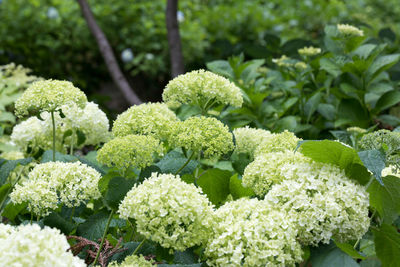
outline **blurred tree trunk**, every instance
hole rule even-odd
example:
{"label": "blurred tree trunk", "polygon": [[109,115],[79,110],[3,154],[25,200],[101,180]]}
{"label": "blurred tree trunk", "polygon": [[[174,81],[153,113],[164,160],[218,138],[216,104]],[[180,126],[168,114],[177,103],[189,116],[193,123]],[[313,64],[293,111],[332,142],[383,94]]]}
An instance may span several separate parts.
{"label": "blurred tree trunk", "polygon": [[127,102],[132,105],[137,104],[143,103],[130,86],[127,80],[123,74],[119,66],[112,49],[105,35],[101,29],[98,25],[91,10],[89,5],[86,0],[78,0],[81,10],[91,32],[95,38],[101,53],[103,57],[109,72],[113,80],[120,90],[124,96]]}
{"label": "blurred tree trunk", "polygon": [[168,39],[172,72],[171,74],[173,78],[179,75],[184,73],[184,66],[179,28],[177,16],[178,6],[178,0],[167,0],[166,17],[166,22]]}

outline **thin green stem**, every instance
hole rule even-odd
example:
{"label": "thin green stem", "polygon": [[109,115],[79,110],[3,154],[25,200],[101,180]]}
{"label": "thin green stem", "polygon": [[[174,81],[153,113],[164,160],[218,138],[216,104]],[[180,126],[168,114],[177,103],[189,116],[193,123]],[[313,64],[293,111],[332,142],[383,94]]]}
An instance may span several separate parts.
{"label": "thin green stem", "polygon": [[53,134],[53,161],[55,161],[55,155],[56,149],[55,151],[56,147],[55,145],[56,137],[56,128],[55,124],[54,111],[51,111],[52,126]]}
{"label": "thin green stem", "polygon": [[72,219],[75,211],[75,207],[73,207],[71,213],[69,221],[72,222]]}
{"label": "thin green stem", "polygon": [[146,239],[145,237],[141,242],[136,248],[133,253],[133,255],[137,255],[136,254],[143,245],[145,243]]}
{"label": "thin green stem", "polygon": [[200,163],[200,159],[201,155],[199,152],[198,159],[199,165],[196,167],[195,172],[194,183],[196,187],[198,187],[197,183],[197,179],[199,178],[198,172],[199,174]]}
{"label": "thin green stem", "polygon": [[114,210],[112,210],[108,219],[101,241],[97,254],[92,266],[94,266],[96,265],[101,251],[104,243],[109,226],[112,219],[113,213],[114,215]]}
{"label": "thin green stem", "polygon": [[74,130],[71,136],[70,151],[70,155],[73,155],[74,143],[74,138],[75,132]]}
{"label": "thin green stem", "polygon": [[176,171],[174,175],[176,175],[180,173],[189,163],[194,155],[194,152],[192,152],[192,153],[185,163]]}
{"label": "thin green stem", "polygon": [[30,224],[32,225],[33,217],[33,213],[31,212]]}
{"label": "thin green stem", "polygon": [[[0,214],[2,213],[3,207],[3,206],[5,202],[8,197],[9,194],[15,186],[19,181],[22,175],[23,169],[24,168],[22,168],[18,176],[17,177],[16,182],[9,187],[7,191],[2,200],[0,204]],[[11,181],[10,182],[11,184]]]}

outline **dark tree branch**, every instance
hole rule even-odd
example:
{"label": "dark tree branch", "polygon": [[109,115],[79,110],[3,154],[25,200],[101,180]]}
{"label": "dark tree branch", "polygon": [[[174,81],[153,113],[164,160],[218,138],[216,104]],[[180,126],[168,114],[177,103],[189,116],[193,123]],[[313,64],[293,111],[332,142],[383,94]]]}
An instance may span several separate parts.
{"label": "dark tree branch", "polygon": [[107,38],[101,29],[98,25],[91,10],[89,5],[86,0],[78,0],[81,10],[91,32],[95,38],[101,53],[103,57],[109,72],[113,80],[118,87],[119,88],[129,104],[141,104],[142,102],[132,89],[123,74],[119,66],[112,49]]}
{"label": "dark tree branch", "polygon": [[178,0],[167,0],[166,17],[166,22],[168,39],[170,54],[171,65],[172,71],[172,76],[173,78],[179,75],[184,73],[184,66],[179,28],[177,17],[178,5]]}

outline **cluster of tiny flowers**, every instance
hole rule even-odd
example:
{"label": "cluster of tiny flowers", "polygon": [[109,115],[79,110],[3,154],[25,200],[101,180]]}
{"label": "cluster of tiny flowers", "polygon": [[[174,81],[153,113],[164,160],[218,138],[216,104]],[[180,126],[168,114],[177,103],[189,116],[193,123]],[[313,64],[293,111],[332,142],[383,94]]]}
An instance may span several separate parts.
{"label": "cluster of tiny flowers", "polygon": [[18,151],[10,151],[8,152],[3,152],[0,154],[0,158],[2,158],[8,160],[16,160],[24,158],[24,154],[22,152]]}
{"label": "cluster of tiny flowers", "polygon": [[118,116],[113,125],[112,132],[115,136],[125,136],[131,134],[149,135],[164,141],[168,139],[174,123],[178,120],[174,112],[171,111],[165,103],[146,103],[141,105],[133,106]]}
{"label": "cluster of tiny flowers", "polygon": [[72,163],[56,162],[50,162],[36,165],[30,173],[28,179],[21,184],[17,184],[14,190],[10,195],[12,203],[28,203],[28,209],[34,213],[42,216],[47,215],[53,210],[57,208],[59,203],[71,207],[78,206],[88,200],[95,199],[100,197],[100,193],[98,189],[98,182],[101,177],[100,173],[88,166],[79,162]]}
{"label": "cluster of tiny flowers", "polygon": [[364,34],[362,30],[358,29],[358,28],[351,25],[345,24],[338,24],[337,27],[338,31],[343,35],[348,36],[363,36]]}
{"label": "cluster of tiny flowers", "polygon": [[175,176],[170,174],[161,174],[153,173],[151,177],[145,180],[142,184],[134,186],[128,193],[120,205],[118,211],[121,217],[126,219],[131,218],[135,219],[138,232],[147,238],[155,242],[159,243],[162,247],[175,249],[181,251],[193,246],[203,244],[207,241],[213,226],[213,208],[206,196],[202,194],[201,189],[196,187],[192,184],[188,184],[180,180],[179,176]]}
{"label": "cluster of tiny flowers", "polygon": [[8,230],[8,234],[1,233],[4,227],[0,223],[0,265],[3,266],[16,267],[20,266],[29,267],[45,266],[70,267],[82,267],[86,266],[84,261],[67,251],[70,247],[65,236],[62,235],[58,229],[53,229],[46,226],[42,229],[37,225],[21,225],[11,230]]}
{"label": "cluster of tiny flowers", "polygon": [[266,153],[259,156],[245,168],[242,180],[242,184],[246,187],[252,188],[256,195],[260,197],[264,197],[268,192],[274,184],[281,183],[285,178],[281,172],[281,168],[287,164],[293,164],[298,163],[311,162],[311,159],[304,156],[300,153],[295,153],[292,151],[286,151],[284,152]]}
{"label": "cluster of tiny flowers", "polygon": [[314,56],[321,53],[321,49],[320,48],[316,48],[316,47],[311,46],[309,47],[305,47],[298,50],[298,53],[303,56]]}
{"label": "cluster of tiny flowers", "polygon": [[235,139],[235,152],[238,153],[246,153],[252,156],[253,157],[256,149],[263,140],[268,138],[272,135],[269,131],[261,129],[249,128],[247,125],[246,127],[238,128],[233,130],[233,134]]}
{"label": "cluster of tiny flowers", "polygon": [[256,149],[254,154],[256,157],[265,153],[276,152],[288,150],[293,151],[296,149],[298,142],[302,140],[294,135],[293,133],[286,130],[284,132],[276,134],[271,134],[270,138],[265,138],[262,142]]}
{"label": "cluster of tiny flowers", "polygon": [[[264,198],[272,205],[277,205],[281,209],[293,214],[293,217],[297,219],[298,238],[303,245],[317,245],[321,242],[326,243],[332,238],[340,242],[345,242],[361,238],[368,230],[370,223],[368,215],[369,198],[365,188],[352,182],[345,176],[344,171],[333,165],[314,162],[300,161],[293,163],[289,163],[279,166],[279,173],[282,178],[281,182],[273,185]],[[273,165],[264,165],[265,170],[277,167]]]}
{"label": "cluster of tiny flowers", "polygon": [[231,132],[230,134],[228,127],[218,120],[214,118],[206,117],[191,117],[184,121],[175,124],[174,131],[170,139],[171,144],[176,147],[182,147],[195,153],[195,155],[203,154],[204,158],[217,158],[233,150],[233,137]]}
{"label": "cluster of tiny flowers", "polygon": [[393,176],[400,177],[400,169],[398,167],[391,165],[387,167],[382,170],[381,174],[384,178],[384,176],[390,176],[388,175]]}
{"label": "cluster of tiny flowers", "polygon": [[214,101],[219,104],[230,105],[236,107],[241,107],[243,102],[243,97],[240,89],[233,83],[223,77],[208,71],[202,70],[197,70],[179,76],[169,82],[166,87],[163,93],[163,99],[166,104],[171,107],[176,108],[184,104],[198,105],[203,108],[208,103]]}
{"label": "cluster of tiny flowers", "polygon": [[380,130],[370,133],[364,135],[359,143],[360,148],[367,150],[378,149],[376,150],[384,149],[386,156],[386,162],[389,164],[398,165],[399,161],[399,156],[398,152],[400,151],[400,132],[392,132],[388,130]]}
{"label": "cluster of tiny flowers", "polygon": [[282,55],[280,58],[272,59],[272,62],[276,64],[280,67],[292,67],[293,65],[293,60],[285,55]]}
{"label": "cluster of tiny flowers", "polygon": [[36,81],[31,85],[28,88],[15,103],[16,114],[20,116],[27,115],[31,111],[39,112],[44,111],[52,112],[58,109],[62,106],[72,103],[76,103],[82,109],[87,101],[86,95],[79,89],[73,86],[72,82],[53,80]]}
{"label": "cluster of tiny flowers", "polygon": [[304,62],[301,61],[296,63],[295,62],[294,67],[299,70],[304,70],[308,68],[308,65]]}
{"label": "cluster of tiny flowers", "polygon": [[134,255],[130,255],[124,259],[124,261],[119,264],[116,262],[115,261],[110,263],[108,266],[109,267],[151,267],[156,266],[158,265],[153,265],[153,261],[149,261],[145,259],[141,254],[140,256]]}
{"label": "cluster of tiny flowers", "polygon": [[227,203],[218,209],[215,214],[216,225],[213,229],[213,234],[208,243],[205,250],[205,256],[208,258],[207,263],[211,266],[227,266],[238,267],[243,266],[247,267],[260,266],[293,266],[302,260],[302,252],[300,244],[296,240],[297,232],[293,218],[284,211],[278,210],[264,201],[255,199],[247,199],[243,198],[238,200]]}
{"label": "cluster of tiny flowers", "polygon": [[347,132],[355,134],[363,134],[367,133],[367,130],[359,127],[350,127],[346,129]]}
{"label": "cluster of tiny flowers", "polygon": [[114,166],[124,171],[131,167],[140,168],[144,168],[150,165],[154,162],[154,154],[162,155],[163,151],[163,148],[159,140],[150,136],[136,135],[131,134],[123,137],[117,137],[108,142],[98,151],[97,160],[101,163],[110,167]]}

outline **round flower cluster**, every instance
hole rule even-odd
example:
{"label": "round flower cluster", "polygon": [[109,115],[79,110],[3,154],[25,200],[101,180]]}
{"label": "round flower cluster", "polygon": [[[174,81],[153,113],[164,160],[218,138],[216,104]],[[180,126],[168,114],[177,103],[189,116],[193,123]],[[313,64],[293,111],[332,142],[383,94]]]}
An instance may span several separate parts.
{"label": "round flower cluster", "polygon": [[249,128],[247,125],[246,127],[238,128],[233,130],[233,134],[235,139],[235,152],[238,153],[245,153],[249,154],[253,157],[256,149],[259,145],[265,139],[270,138],[271,134],[269,131],[261,129]]}
{"label": "round flower cluster", "polygon": [[140,256],[134,255],[130,255],[124,259],[124,261],[119,264],[116,262],[115,261],[110,263],[108,266],[109,267],[151,267],[156,266],[158,265],[153,265],[153,261],[149,261],[145,259],[141,254]]}
{"label": "round flower cluster", "polygon": [[284,132],[276,134],[271,134],[269,138],[264,138],[262,142],[260,144],[255,151],[254,155],[256,157],[265,153],[276,152],[288,150],[293,151],[296,149],[298,142],[302,140],[294,135],[294,134],[286,130]]}
{"label": "round flower cluster", "polygon": [[112,132],[115,136],[125,136],[131,134],[136,134],[149,135],[164,141],[168,139],[174,123],[178,120],[174,112],[168,109],[167,105],[163,103],[146,103],[141,105],[133,106],[118,116],[113,125]]}
{"label": "round flower cluster", "polygon": [[300,244],[296,240],[297,232],[293,218],[284,211],[280,211],[267,203],[256,199],[246,199],[242,198],[225,204],[217,210],[215,215],[216,225],[213,229],[213,234],[208,243],[205,250],[205,256],[208,258],[207,263],[211,266],[227,266],[238,267],[243,266],[247,267],[260,266],[293,266],[302,260],[302,252]]}
{"label": "round flower cluster", "polygon": [[292,67],[294,63],[293,64],[293,59],[290,58],[285,55],[283,55],[279,58],[272,59],[272,62],[276,64],[280,67]]}
{"label": "round flower cluster", "polygon": [[314,47],[312,46],[308,46],[310,47],[306,47],[299,49],[298,48],[298,53],[303,56],[313,56],[321,53],[321,49],[319,48]]}
{"label": "round flower cluster", "polygon": [[7,152],[3,152],[0,154],[0,158],[1,158],[8,160],[15,160],[22,159],[24,158],[24,154],[22,152],[18,151],[11,151]]}
{"label": "round flower cluster", "polygon": [[213,226],[213,208],[206,196],[202,194],[201,189],[196,187],[192,184],[188,184],[180,180],[179,176],[175,176],[170,174],[161,174],[153,173],[151,177],[147,179],[140,185],[135,185],[128,193],[118,208],[121,218],[134,218],[136,222],[138,232],[146,237],[166,248],[172,248],[181,251],[193,246],[203,244],[207,241]]}
{"label": "round flower cluster", "polygon": [[87,101],[86,95],[81,90],[76,87],[74,87],[72,83],[67,81],[52,80],[36,81],[27,88],[21,96],[15,103],[15,110],[17,115],[21,116],[26,115],[31,111],[37,112],[44,111],[52,112],[58,109],[63,105],[67,105],[71,103],[76,103],[79,107],[83,108]]}
{"label": "round flower cluster", "polygon": [[98,182],[101,177],[100,173],[88,166],[79,162],[70,163],[58,162],[50,162],[36,165],[28,175],[29,179],[25,181],[21,184],[17,184],[10,196],[12,202],[17,203],[27,202],[29,210],[36,214],[44,216],[49,214],[51,210],[57,209],[59,202],[68,207],[78,206],[88,200],[92,199],[96,199],[100,197],[100,193],[98,189]]}
{"label": "round flower cluster", "polygon": [[133,134],[121,137],[117,137],[108,142],[98,151],[97,160],[101,163],[110,167],[115,166],[125,172],[129,167],[144,168],[150,165],[154,162],[154,154],[163,154],[163,148],[160,141],[150,136],[132,135]]}
{"label": "round flower cluster", "polygon": [[356,240],[364,235],[368,229],[370,224],[370,220],[368,216],[368,209],[369,201],[368,194],[363,186],[355,184],[345,176],[344,171],[335,166],[306,160],[299,160],[293,161],[293,154],[286,154],[290,159],[285,159],[285,155],[280,153],[270,153],[277,154],[276,158],[280,157],[282,162],[286,163],[271,164],[264,165],[264,171],[268,173],[277,173],[280,179],[275,179],[277,183],[273,185],[264,198],[272,205],[277,205],[280,209],[295,213],[294,217],[297,217],[297,229],[299,230],[298,239],[305,245],[317,245],[319,242],[328,243],[331,237],[340,242],[346,242],[350,240]]}
{"label": "round flower cluster", "polygon": [[243,102],[243,97],[240,89],[233,83],[223,77],[208,71],[202,70],[197,70],[179,76],[169,82],[166,87],[163,93],[163,99],[167,105],[175,109],[183,104],[199,105],[202,108],[207,108],[213,103],[229,105],[236,107],[241,107]]}
{"label": "round flower cluster", "polygon": [[338,23],[337,28],[339,32],[340,33],[345,36],[352,36],[356,37],[359,36],[363,36],[364,34],[362,30],[358,29],[358,28],[351,25],[345,24],[339,24]]}
{"label": "round flower cluster", "polygon": [[15,267],[19,266],[30,267],[44,266],[55,267],[83,267],[87,265],[79,257],[74,257],[72,253],[67,251],[70,247],[65,237],[61,234],[59,230],[50,228],[46,226],[42,229],[37,225],[21,225],[11,230],[4,234],[3,229],[5,227],[0,224],[0,260],[1,266],[6,266]]}
{"label": "round flower cluster", "polygon": [[300,153],[295,153],[291,151],[286,151],[284,152],[267,153],[259,156],[245,168],[243,176],[242,181],[243,186],[247,187],[252,188],[256,195],[260,197],[264,197],[268,192],[274,184],[281,183],[285,178],[281,171],[282,166],[289,164],[293,164],[307,162],[311,162],[312,160],[304,156]]}
{"label": "round flower cluster", "polygon": [[170,140],[171,144],[176,147],[182,147],[195,153],[195,155],[203,154],[204,158],[216,158],[231,151],[234,148],[232,135],[229,131],[228,127],[218,120],[214,118],[206,117],[191,117],[184,121],[176,123],[173,133]]}
{"label": "round flower cluster", "polygon": [[294,64],[294,66],[295,68],[301,71],[302,70],[303,70],[307,69],[308,65],[304,62],[300,61]]}
{"label": "round flower cluster", "polygon": [[394,165],[398,164],[400,155],[399,155],[398,151],[400,151],[400,132],[392,132],[388,130],[379,130],[374,132],[370,133],[364,135],[359,143],[360,148],[367,150],[377,149],[378,150],[384,148],[386,156],[386,162],[390,165]]}

